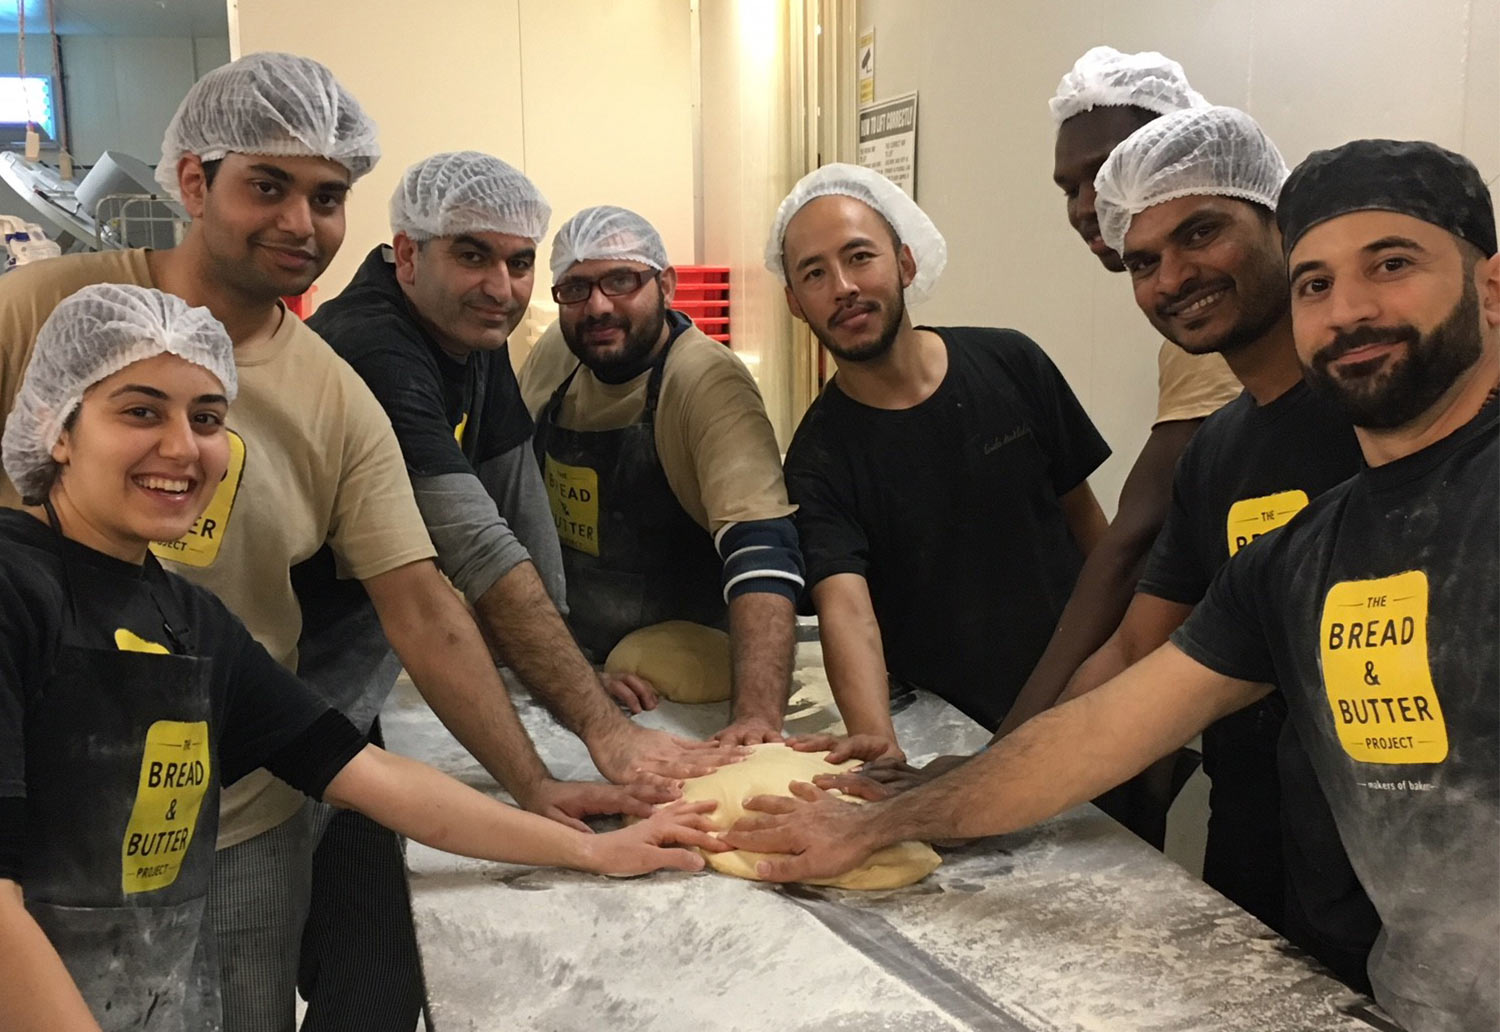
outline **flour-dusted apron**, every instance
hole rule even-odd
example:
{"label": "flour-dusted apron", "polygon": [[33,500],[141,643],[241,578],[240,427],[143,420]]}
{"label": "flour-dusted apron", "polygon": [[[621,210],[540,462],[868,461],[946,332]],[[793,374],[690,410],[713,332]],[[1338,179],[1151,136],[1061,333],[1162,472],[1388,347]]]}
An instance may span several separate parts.
{"label": "flour-dusted apron", "polygon": [[709,534],[686,513],[668,484],[655,444],[654,423],[664,367],[673,344],[670,340],[650,370],[644,414],[638,422],[615,430],[583,431],[565,429],[557,423],[562,402],[581,365],[560,383],[539,417],[534,440],[562,546],[571,629],[592,661],[602,661],[621,637],[638,628],[675,619],[723,627],[728,617],[722,594],[722,564]]}
{"label": "flour-dusted apron", "polygon": [[[69,577],[70,601],[54,669],[26,712],[27,823],[22,882],[27,908],[50,939],[104,1031],[200,1032],[222,1028],[211,934],[204,920],[218,818],[217,758],[211,734],[210,660],[160,651],[168,646],[127,635],[143,651],[82,648],[77,604]],[[175,650],[183,646],[163,614],[163,635]]]}

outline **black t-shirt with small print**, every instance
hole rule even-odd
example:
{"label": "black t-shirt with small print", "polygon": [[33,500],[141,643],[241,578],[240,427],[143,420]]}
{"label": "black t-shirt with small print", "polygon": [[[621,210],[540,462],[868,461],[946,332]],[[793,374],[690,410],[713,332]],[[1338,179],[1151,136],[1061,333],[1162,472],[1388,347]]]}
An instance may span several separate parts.
{"label": "black t-shirt with small print", "polygon": [[1002,720],[1048,642],[1083,562],[1059,503],[1108,457],[1109,450],[1061,373],[1037,344],[1016,331],[985,328],[929,328],[948,345],[948,373],[930,397],[906,410],[876,409],[850,399],[833,379],[803,418],[786,457],[786,482],[807,566],[809,587],[834,574],[855,573],[867,579],[891,676],[937,693],[991,730]]}

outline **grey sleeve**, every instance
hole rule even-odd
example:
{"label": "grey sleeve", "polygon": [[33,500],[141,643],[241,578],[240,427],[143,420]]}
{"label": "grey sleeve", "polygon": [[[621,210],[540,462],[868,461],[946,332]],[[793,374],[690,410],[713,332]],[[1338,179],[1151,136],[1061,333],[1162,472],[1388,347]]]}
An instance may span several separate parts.
{"label": "grey sleeve", "polygon": [[480,481],[528,553],[553,603],[564,616],[568,613],[562,554],[555,521],[539,467],[530,440],[479,464],[477,471]]}
{"label": "grey sleeve", "polygon": [[441,568],[472,606],[498,580],[518,564],[530,560],[530,554],[517,538],[478,476],[467,473],[447,473],[429,477],[411,478],[417,503],[438,556]]}

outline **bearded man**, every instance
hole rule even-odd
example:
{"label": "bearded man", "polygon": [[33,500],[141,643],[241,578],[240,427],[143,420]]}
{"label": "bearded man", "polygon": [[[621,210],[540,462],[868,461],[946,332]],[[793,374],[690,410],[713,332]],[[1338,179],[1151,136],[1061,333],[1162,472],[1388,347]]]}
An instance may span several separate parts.
{"label": "bearded man", "polygon": [[646,219],[621,207],[601,206],[582,210],[558,230],[549,257],[560,318],[539,340],[520,373],[521,394],[536,421],[535,446],[562,548],[569,626],[587,655],[599,662],[630,632],[663,624],[668,639],[685,630],[680,646],[692,652],[691,624],[728,629],[730,658],[731,722],[714,737],[732,745],[779,741],[794,652],[796,598],[803,585],[802,566],[772,427],[753,377],[732,350],[712,340],[671,306],[678,279],[660,236]]}

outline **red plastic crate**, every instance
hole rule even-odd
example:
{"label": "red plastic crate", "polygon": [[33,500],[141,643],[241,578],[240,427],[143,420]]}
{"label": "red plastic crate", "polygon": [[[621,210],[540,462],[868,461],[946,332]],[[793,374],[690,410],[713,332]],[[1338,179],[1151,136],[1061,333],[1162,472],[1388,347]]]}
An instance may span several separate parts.
{"label": "red plastic crate", "polygon": [[679,284],[674,297],[680,300],[690,301],[705,300],[720,300],[727,301],[729,294],[728,284],[707,285],[703,284]]}
{"label": "red plastic crate", "polygon": [[673,307],[689,316],[705,334],[726,346],[730,346],[729,268],[720,266],[677,266],[677,288],[674,296]]}
{"label": "red plastic crate", "polygon": [[716,266],[680,266],[675,267],[677,271],[679,285],[710,283],[728,284],[729,268]]}

